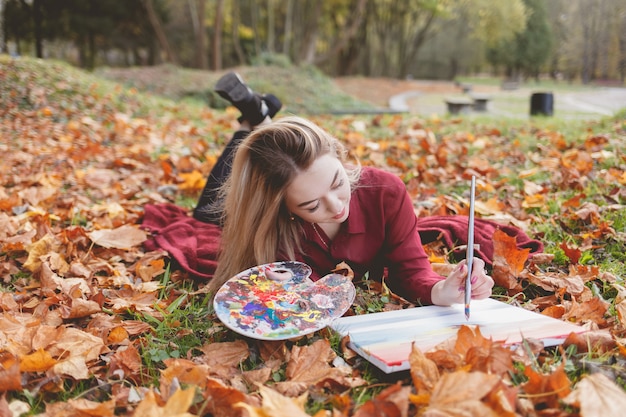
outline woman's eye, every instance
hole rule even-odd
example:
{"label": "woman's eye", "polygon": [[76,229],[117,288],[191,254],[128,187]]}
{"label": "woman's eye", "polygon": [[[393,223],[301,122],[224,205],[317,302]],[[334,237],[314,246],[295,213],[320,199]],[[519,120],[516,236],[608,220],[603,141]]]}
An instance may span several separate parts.
{"label": "woman's eye", "polygon": [[308,209],[307,210],[307,211],[312,213],[316,211],[319,207],[320,205],[319,200],[318,202],[315,206],[315,207]]}
{"label": "woman's eye", "polygon": [[343,178],[342,180],[340,180],[337,184],[333,186],[333,189],[337,189],[341,187],[342,185],[343,187],[344,182]]}

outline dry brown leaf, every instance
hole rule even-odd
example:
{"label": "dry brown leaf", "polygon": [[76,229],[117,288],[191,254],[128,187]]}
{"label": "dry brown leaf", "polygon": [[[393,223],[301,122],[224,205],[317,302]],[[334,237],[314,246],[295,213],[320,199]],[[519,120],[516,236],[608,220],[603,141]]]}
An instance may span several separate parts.
{"label": "dry brown leaf", "polygon": [[272,374],[272,369],[268,367],[257,369],[243,372],[242,376],[248,384],[252,386],[265,384],[270,378]]}
{"label": "dry brown leaf", "polygon": [[17,310],[19,306],[17,302],[15,300],[14,294],[13,294],[9,292],[4,292],[0,293],[0,310],[5,311],[12,311]]}
{"label": "dry brown leaf", "polygon": [[353,417],[407,417],[408,413],[410,387],[403,387],[399,382],[380,392],[377,396],[363,404],[354,414]]}
{"label": "dry brown leaf", "polygon": [[307,383],[313,385],[322,379],[328,377],[337,372],[328,364],[337,356],[330,346],[329,340],[321,339],[308,346],[294,346],[291,352],[291,356],[288,362],[286,373],[288,380]]}
{"label": "dry brown leaf", "polygon": [[272,362],[281,364],[287,360],[291,352],[287,349],[285,341],[255,341],[257,346],[261,357],[266,364]]}
{"label": "dry brown leaf", "polygon": [[69,305],[62,305],[58,307],[61,313],[61,317],[65,319],[73,319],[77,318],[86,317],[99,312],[103,310],[97,302],[80,298],[72,298]]}
{"label": "dry brown leaf", "polygon": [[112,310],[118,313],[121,313],[129,311],[140,311],[149,313],[153,315],[157,315],[155,305],[157,302],[157,294],[153,292],[144,293],[140,292],[132,295],[127,294],[117,297],[111,298],[109,301]]}
{"label": "dry brown leaf", "polygon": [[213,378],[207,378],[206,385],[203,395],[207,402],[207,407],[206,412],[213,415],[223,417],[247,417],[246,413],[242,407],[243,404],[255,408],[260,406],[260,402],[257,397],[251,397],[236,389],[225,385],[221,382]]}
{"label": "dry brown leaf", "polygon": [[62,355],[77,356],[83,356],[87,363],[98,359],[100,355],[108,350],[104,344],[102,339],[76,328],[66,327],[60,332],[57,341],[51,344],[48,350],[53,357],[58,357]]}
{"label": "dry brown leaf", "polygon": [[133,225],[124,225],[114,229],[105,229],[92,231],[87,234],[92,241],[99,246],[107,248],[128,249],[142,244],[147,238],[147,233],[138,227]]}
{"label": "dry brown leaf", "polygon": [[440,378],[440,374],[436,363],[425,356],[423,352],[413,344],[411,352],[409,356],[410,372],[413,383],[418,395],[427,394],[432,393],[433,389]]}
{"label": "dry brown leaf", "polygon": [[246,403],[238,403],[237,406],[243,408],[249,413],[250,417],[311,417],[304,411],[307,395],[306,393],[296,398],[287,397],[268,387],[260,385],[259,390],[262,397],[262,403],[260,407],[250,405]]}
{"label": "dry brown leaf", "polygon": [[345,262],[340,262],[342,263],[337,264],[335,268],[331,270],[332,273],[336,273],[350,278],[351,280],[354,279],[354,272],[350,266]]}
{"label": "dry brown leaf", "polygon": [[[167,359],[163,361],[166,367],[161,373],[160,382],[160,386],[161,392],[166,393],[170,392],[170,387],[174,386],[180,383],[195,385],[203,389],[206,383],[209,372],[209,367],[204,364],[198,364],[190,360],[184,359]],[[173,383],[175,379],[177,382]]]}
{"label": "dry brown leaf", "polygon": [[143,368],[141,356],[136,347],[132,344],[127,346],[121,347],[110,357],[110,361],[108,369],[108,374],[112,376],[120,372],[122,377],[139,382],[141,382],[141,369]]}
{"label": "dry brown leaf", "polygon": [[139,403],[132,417],[196,417],[195,415],[188,412],[189,408],[192,404],[196,389],[192,387],[185,390],[178,390],[167,400],[166,404],[162,406],[158,404],[156,395],[153,391],[149,391],[145,398]]}
{"label": "dry brown leaf", "polygon": [[543,194],[535,194],[531,195],[525,195],[522,203],[522,207],[527,208],[538,208],[540,209],[546,207],[546,196]]}
{"label": "dry brown leaf", "polygon": [[210,343],[205,345],[200,349],[204,354],[202,358],[203,363],[207,364],[211,368],[236,368],[250,355],[248,344],[242,340],[238,340],[233,342]]}
{"label": "dry brown leaf", "polygon": [[79,413],[86,416],[93,417],[111,417],[115,416],[115,400],[110,400],[102,403],[91,401],[84,399],[70,399],[67,404],[72,407]]}
{"label": "dry brown leaf", "polygon": [[28,249],[28,259],[22,266],[32,272],[38,270],[41,265],[41,257],[59,249],[59,243],[53,235],[47,234],[36,242],[31,245]]}
{"label": "dry brown leaf", "polygon": [[22,389],[22,381],[20,369],[20,363],[17,357],[7,353],[2,353],[0,356],[0,392],[17,391]]}
{"label": "dry brown leaf", "polygon": [[562,319],[575,322],[579,324],[582,324],[589,321],[595,323],[601,328],[607,327],[608,323],[606,317],[607,312],[610,304],[598,297],[595,297],[589,300],[579,303],[574,299],[572,301],[571,308],[563,315]]}
{"label": "dry brown leaf", "polygon": [[61,376],[67,376],[71,377],[76,380],[82,380],[90,378],[91,374],[89,369],[85,361],[84,357],[80,356],[72,356],[67,359],[59,362],[52,368],[53,374]]}
{"label": "dry brown leaf", "polygon": [[457,371],[452,373],[444,374],[439,381],[434,389],[430,399],[430,404],[423,414],[423,416],[449,416],[453,417],[470,416],[492,416],[496,417],[497,413],[488,405],[482,401],[500,382],[500,377],[496,375],[491,375],[480,372],[473,372]]}
{"label": "dry brown leaf", "polygon": [[623,389],[616,384],[603,374],[599,373],[587,375],[578,383],[573,391],[568,396],[563,399],[565,403],[579,407],[581,412],[581,416],[588,417],[596,417],[619,416],[623,414],[626,409],[626,394]]}
{"label": "dry brown leaf", "polygon": [[402,415],[397,405],[390,401],[380,399],[376,397],[370,400],[369,400],[362,405],[353,415],[355,417],[401,417]]}
{"label": "dry brown leaf", "polygon": [[565,289],[568,294],[575,295],[580,295],[584,290],[585,286],[583,280],[578,276],[567,276],[561,273],[529,273],[525,275],[529,282],[542,288],[548,291],[555,292],[561,289]]}
{"label": "dry brown leaf", "polygon": [[571,345],[575,345],[577,349],[577,353],[583,353],[591,351],[595,353],[604,353],[613,351],[617,346],[617,342],[608,330],[609,329],[603,329],[599,330],[590,330],[583,333],[570,333],[563,343],[563,347],[567,347]]}
{"label": "dry brown leaf", "polygon": [[135,268],[136,273],[145,283],[152,280],[159,275],[165,272],[165,262],[163,258],[159,259],[150,259],[142,260],[138,262]]}

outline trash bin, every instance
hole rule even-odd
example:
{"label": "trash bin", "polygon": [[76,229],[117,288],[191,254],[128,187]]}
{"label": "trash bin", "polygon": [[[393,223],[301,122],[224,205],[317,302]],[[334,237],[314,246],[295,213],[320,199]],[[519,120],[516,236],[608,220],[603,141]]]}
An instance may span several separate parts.
{"label": "trash bin", "polygon": [[531,116],[536,115],[553,116],[553,110],[554,98],[552,93],[548,92],[542,92],[540,93],[533,93],[531,96],[531,105],[530,112]]}

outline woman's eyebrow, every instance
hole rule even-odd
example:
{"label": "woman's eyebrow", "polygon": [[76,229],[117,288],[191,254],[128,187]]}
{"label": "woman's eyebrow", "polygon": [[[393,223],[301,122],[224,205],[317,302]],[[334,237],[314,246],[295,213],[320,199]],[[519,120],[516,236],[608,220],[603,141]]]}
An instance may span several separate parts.
{"label": "woman's eyebrow", "polygon": [[[318,200],[318,198],[311,200],[298,204],[297,208],[298,207],[303,207],[312,203]],[[335,174],[331,183],[331,185],[335,183],[339,175],[339,170],[337,170]]]}

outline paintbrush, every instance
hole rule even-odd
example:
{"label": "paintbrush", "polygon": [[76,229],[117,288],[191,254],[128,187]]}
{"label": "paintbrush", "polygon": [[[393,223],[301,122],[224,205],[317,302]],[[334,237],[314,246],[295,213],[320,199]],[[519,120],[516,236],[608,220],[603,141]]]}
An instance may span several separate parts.
{"label": "paintbrush", "polygon": [[473,264],[474,242],[474,213],[475,191],[475,176],[472,176],[471,182],[469,215],[468,226],[468,235],[466,253],[467,275],[465,283],[465,314],[466,320],[469,320],[470,314],[471,288],[472,284],[471,281]]}

